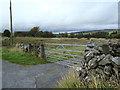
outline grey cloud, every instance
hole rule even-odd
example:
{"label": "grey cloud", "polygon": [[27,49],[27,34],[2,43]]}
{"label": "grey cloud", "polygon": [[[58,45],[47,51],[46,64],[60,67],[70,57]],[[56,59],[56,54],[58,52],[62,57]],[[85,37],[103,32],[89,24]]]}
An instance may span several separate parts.
{"label": "grey cloud", "polygon": [[[118,16],[117,18],[118,12],[117,2],[78,2],[74,0],[70,0],[73,2],[69,2],[69,0],[66,1],[62,0],[52,0],[54,2],[51,2],[51,0],[17,0],[13,0],[13,20],[14,30],[18,30],[22,29],[23,30],[27,30],[35,26],[40,26],[42,30],[47,30],[57,32],[64,30],[65,32],[68,31],[74,30],[97,29],[116,28],[117,28]],[[2,14],[1,16],[2,18],[2,26],[0,26],[1,31],[2,30],[6,28],[9,28],[9,4],[8,0],[3,1],[4,5],[1,6],[2,9],[4,8],[4,10],[2,10]]]}

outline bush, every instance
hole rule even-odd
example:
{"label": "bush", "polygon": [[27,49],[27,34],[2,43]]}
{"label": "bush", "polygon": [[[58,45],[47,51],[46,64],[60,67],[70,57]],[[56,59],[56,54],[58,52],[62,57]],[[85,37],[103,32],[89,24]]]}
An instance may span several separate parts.
{"label": "bush", "polygon": [[9,30],[5,29],[4,33],[3,31],[3,36],[8,37],[10,37],[11,34]]}
{"label": "bush", "polygon": [[10,46],[10,38],[4,38],[6,39],[2,40],[2,46]]}

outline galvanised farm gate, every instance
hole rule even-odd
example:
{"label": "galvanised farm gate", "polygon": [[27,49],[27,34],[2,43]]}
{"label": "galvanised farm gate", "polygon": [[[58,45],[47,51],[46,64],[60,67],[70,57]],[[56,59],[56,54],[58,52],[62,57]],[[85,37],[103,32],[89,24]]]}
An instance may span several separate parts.
{"label": "galvanised farm gate", "polygon": [[73,67],[79,64],[82,59],[83,61],[83,50],[82,52],[80,48],[84,48],[88,45],[71,44],[58,44],[52,43],[48,43],[46,44],[45,45],[45,52],[46,58],[48,61],[63,65],[70,67]]}

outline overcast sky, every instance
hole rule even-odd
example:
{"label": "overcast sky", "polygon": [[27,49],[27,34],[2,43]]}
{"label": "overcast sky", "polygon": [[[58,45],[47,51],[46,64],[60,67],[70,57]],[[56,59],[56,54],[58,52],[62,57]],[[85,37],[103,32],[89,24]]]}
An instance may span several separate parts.
{"label": "overcast sky", "polygon": [[[117,29],[118,27],[118,4],[117,0],[109,0],[109,2],[104,0],[100,2],[99,0],[89,0],[89,2],[85,0],[12,0],[13,24],[13,29],[14,31],[21,30],[30,30],[32,27],[36,26],[38,26],[42,29],[40,30],[46,30],[54,32],[68,32],[77,31],[90,30],[95,29],[93,30],[100,29]],[[9,29],[9,21],[10,23],[9,16],[9,0],[0,0],[0,24],[0,30]]]}

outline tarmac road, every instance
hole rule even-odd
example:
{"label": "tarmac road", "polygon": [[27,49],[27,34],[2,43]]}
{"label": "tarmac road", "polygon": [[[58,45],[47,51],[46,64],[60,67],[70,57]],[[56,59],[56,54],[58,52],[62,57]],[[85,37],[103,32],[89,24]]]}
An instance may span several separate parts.
{"label": "tarmac road", "polygon": [[45,64],[30,66],[23,66],[14,64],[4,60],[2,60],[2,88],[50,88],[54,87],[57,83],[58,80],[62,78],[60,77],[65,74],[69,69],[70,68],[57,64],[53,63]]}

